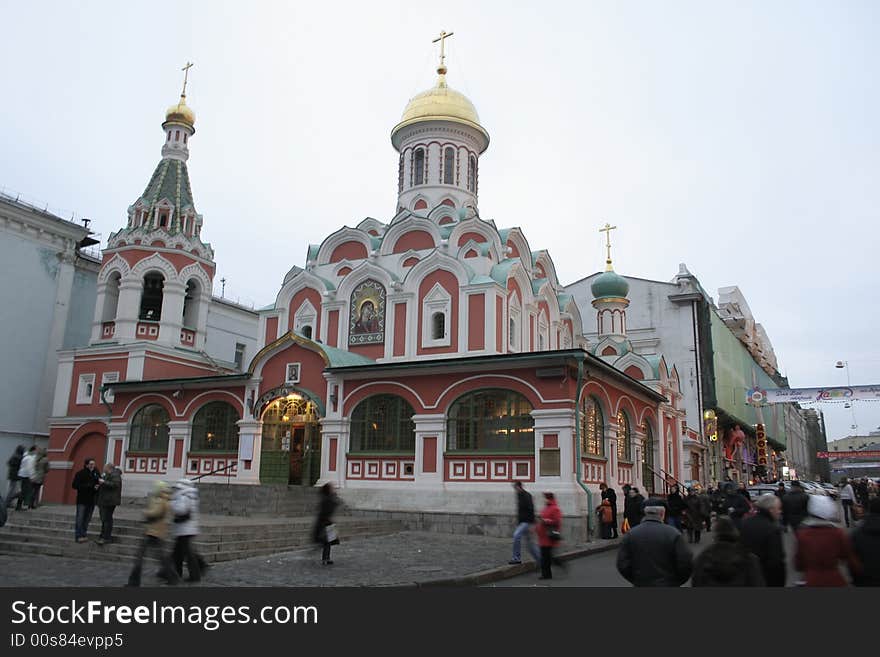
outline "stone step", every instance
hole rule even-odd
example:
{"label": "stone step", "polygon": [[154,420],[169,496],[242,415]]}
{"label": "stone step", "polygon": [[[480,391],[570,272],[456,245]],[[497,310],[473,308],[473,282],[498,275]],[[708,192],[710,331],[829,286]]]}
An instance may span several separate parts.
{"label": "stone step", "polygon": [[[229,543],[242,543],[260,541],[274,541],[280,544],[291,541],[298,542],[303,539],[311,540],[312,527],[310,523],[291,527],[280,526],[276,527],[261,527],[256,531],[233,528],[216,528],[222,530],[214,533],[200,533],[199,542],[208,545],[221,545]],[[51,538],[66,541],[72,540],[72,528],[68,527],[61,528],[12,523],[4,527],[3,532],[13,536],[20,536],[22,540],[37,541]],[[402,528],[401,523],[392,521],[355,521],[336,523],[341,534],[355,535],[365,531],[381,530],[398,531]],[[118,530],[114,525],[114,536],[122,544],[138,544],[143,535],[143,527]],[[96,533],[93,526],[92,534]]]}

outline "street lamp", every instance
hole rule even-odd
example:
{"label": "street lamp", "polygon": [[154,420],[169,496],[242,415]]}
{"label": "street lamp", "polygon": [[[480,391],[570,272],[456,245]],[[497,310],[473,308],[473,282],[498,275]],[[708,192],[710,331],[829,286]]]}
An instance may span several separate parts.
{"label": "street lamp", "polygon": [[[847,387],[851,388],[850,375],[848,361],[842,361],[838,360],[835,365],[835,368],[840,369],[845,369],[847,376]],[[851,430],[857,430],[858,428],[854,409],[851,404],[848,403],[844,406],[851,408],[852,416],[852,421]]]}

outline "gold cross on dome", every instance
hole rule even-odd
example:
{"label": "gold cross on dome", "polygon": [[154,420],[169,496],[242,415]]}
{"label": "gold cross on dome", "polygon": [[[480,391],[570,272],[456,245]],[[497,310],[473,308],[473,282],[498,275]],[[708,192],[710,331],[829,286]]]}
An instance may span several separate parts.
{"label": "gold cross on dome", "polygon": [[451,37],[453,34],[453,32],[449,32],[441,31],[440,36],[432,41],[432,43],[436,43],[439,41],[441,45],[440,48],[440,67],[445,73],[445,39]]}
{"label": "gold cross on dome", "polygon": [[185,92],[188,79],[188,70],[195,65],[191,62],[187,62],[187,64],[181,69],[185,74],[185,78],[184,80],[182,93],[181,95],[185,97]]}
{"label": "gold cross on dome", "polygon": [[599,229],[599,232],[604,232],[606,235],[606,244],[607,252],[606,267],[606,271],[612,271],[612,263],[610,251],[611,247],[610,236],[610,231],[618,228],[616,226],[612,226],[607,222],[604,227]]}

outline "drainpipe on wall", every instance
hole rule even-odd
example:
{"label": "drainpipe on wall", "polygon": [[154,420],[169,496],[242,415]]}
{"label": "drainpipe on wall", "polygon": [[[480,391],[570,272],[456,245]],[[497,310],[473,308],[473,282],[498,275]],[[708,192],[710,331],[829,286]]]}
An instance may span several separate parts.
{"label": "drainpipe on wall", "polygon": [[588,502],[587,515],[587,542],[591,540],[591,531],[593,527],[592,514],[592,495],[589,487],[584,484],[582,480],[582,470],[583,466],[582,462],[581,443],[580,400],[583,384],[584,358],[582,355],[578,361],[578,374],[575,399],[576,453],[576,478],[577,482],[586,493]]}

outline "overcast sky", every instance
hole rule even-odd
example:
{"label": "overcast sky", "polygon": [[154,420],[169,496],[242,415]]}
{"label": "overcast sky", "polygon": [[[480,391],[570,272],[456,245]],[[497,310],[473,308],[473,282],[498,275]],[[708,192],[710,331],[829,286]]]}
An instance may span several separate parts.
{"label": "overcast sky", "polygon": [[[563,285],[590,274],[603,266],[601,224],[616,223],[614,266],[628,275],[669,281],[684,261],[713,296],[721,286],[738,285],[772,340],[782,371],[796,387],[846,384],[846,371],[833,367],[836,360],[848,360],[852,384],[880,383],[878,280],[880,3],[851,1],[661,2],[310,2],[0,2],[2,93],[0,132],[0,186],[62,212],[91,218],[103,241],[126,222],[126,208],[140,196],[160,156],[164,110],[179,97],[183,63],[194,60],[187,97],[197,116],[189,166],[197,210],[204,215],[203,238],[212,243],[227,296],[258,307],[272,302],[289,267],[304,264],[307,246],[369,215],[388,222],[395,209],[398,160],[388,137],[409,98],[434,83],[438,47],[430,42],[443,29],[456,32],[448,42],[449,84],[473,100],[492,141],[480,164],[480,212],[502,227],[521,226],[533,249],[549,248]],[[854,416],[862,433],[880,426],[880,403],[860,403],[853,409],[824,404],[830,440],[850,434]]]}

